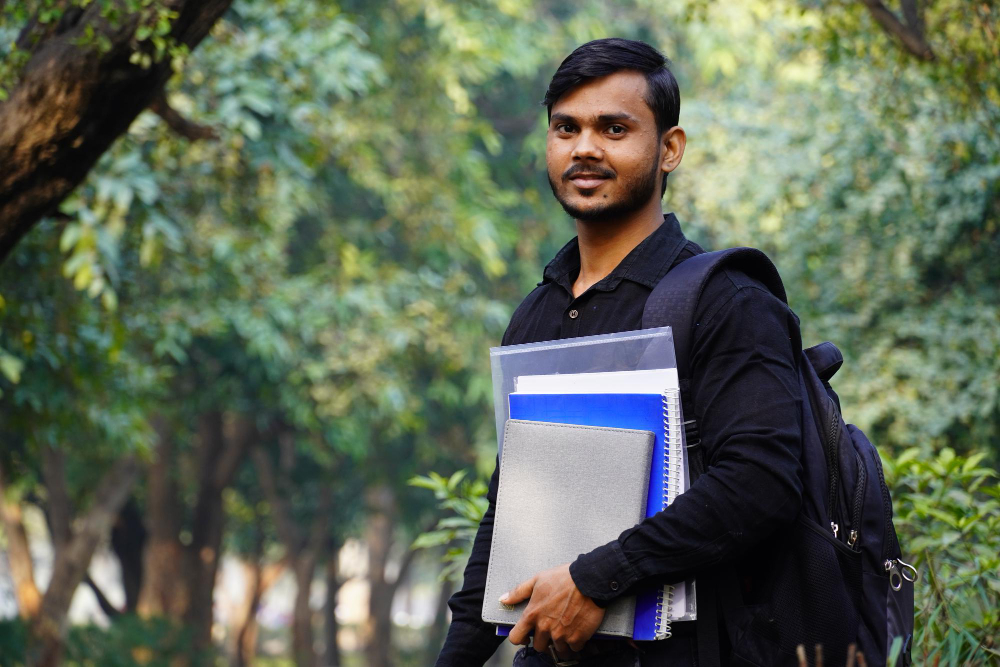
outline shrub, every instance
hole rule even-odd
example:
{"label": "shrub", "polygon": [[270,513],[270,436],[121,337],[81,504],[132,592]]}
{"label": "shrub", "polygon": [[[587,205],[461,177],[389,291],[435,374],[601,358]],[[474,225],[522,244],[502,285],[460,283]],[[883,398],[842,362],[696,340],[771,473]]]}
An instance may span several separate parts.
{"label": "shrub", "polygon": [[935,455],[913,448],[885,461],[886,476],[893,496],[896,527],[905,558],[909,555],[920,574],[915,589],[915,633],[913,654],[916,664],[967,665],[994,664],[1000,657],[1000,488],[996,471],[980,464],[987,456],[983,452],[960,457],[947,448]]}

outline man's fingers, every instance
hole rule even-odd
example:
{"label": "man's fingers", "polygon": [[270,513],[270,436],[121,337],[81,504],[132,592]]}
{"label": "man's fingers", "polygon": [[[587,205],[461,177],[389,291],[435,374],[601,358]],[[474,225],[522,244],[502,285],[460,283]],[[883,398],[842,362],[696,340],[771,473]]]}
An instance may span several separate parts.
{"label": "man's fingers", "polygon": [[500,602],[504,604],[513,605],[530,598],[534,587],[537,576],[532,578],[521,583],[512,590],[500,597]]}
{"label": "man's fingers", "polygon": [[552,643],[558,656],[563,659],[570,659],[575,657],[575,653],[580,649],[575,649],[565,641],[561,640],[552,639]]}
{"label": "man's fingers", "polygon": [[508,640],[514,645],[527,644],[529,634],[533,628],[533,624],[526,619],[526,614],[522,614],[522,616],[512,629],[508,635]]}
{"label": "man's fingers", "polygon": [[542,630],[536,627],[532,643],[532,648],[540,653],[545,653],[549,650],[550,638],[550,634],[548,631]]}
{"label": "man's fingers", "polygon": [[581,652],[586,644],[586,640],[570,640],[567,642],[570,649],[575,653]]}

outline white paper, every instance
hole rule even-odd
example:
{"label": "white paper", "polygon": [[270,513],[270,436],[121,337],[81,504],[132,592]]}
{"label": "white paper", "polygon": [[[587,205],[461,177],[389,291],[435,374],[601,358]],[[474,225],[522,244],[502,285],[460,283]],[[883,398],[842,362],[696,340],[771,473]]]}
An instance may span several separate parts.
{"label": "white paper", "polygon": [[679,379],[675,368],[664,369],[567,374],[533,375],[518,376],[515,380],[515,392],[520,393],[543,394],[592,394],[596,393],[617,394],[625,393],[646,394],[661,394],[668,389],[679,389]]}

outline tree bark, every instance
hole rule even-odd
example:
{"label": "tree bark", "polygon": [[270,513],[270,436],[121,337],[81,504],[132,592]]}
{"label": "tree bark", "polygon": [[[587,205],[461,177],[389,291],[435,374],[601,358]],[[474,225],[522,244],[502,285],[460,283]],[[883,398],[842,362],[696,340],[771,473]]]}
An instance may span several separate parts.
{"label": "tree bark", "polygon": [[252,455],[259,482],[271,507],[276,529],[291,561],[296,581],[297,589],[293,613],[292,636],[293,652],[297,667],[312,667],[319,662],[314,645],[314,635],[312,627],[313,612],[310,603],[310,591],[317,564],[323,555],[331,496],[329,489],[324,489],[318,503],[315,516],[307,537],[303,537],[294,520],[282,489],[288,486],[288,479],[279,479],[269,456],[261,447],[253,447]]}
{"label": "tree bark", "polygon": [[144,617],[167,615],[178,619],[187,605],[188,589],[181,575],[183,547],[179,540],[181,510],[173,468],[177,455],[175,437],[172,427],[164,417],[156,416],[151,420],[157,439],[153,462],[149,467],[147,477],[146,529],[148,536],[143,554],[143,565],[142,586],[139,594],[138,613]]}
{"label": "tree bark", "polygon": [[32,652],[38,656],[34,662],[41,667],[60,665],[62,652],[66,618],[74,592],[84,578],[94,552],[101,539],[108,534],[115,519],[130,493],[138,474],[138,465],[134,456],[129,455],[117,461],[99,483],[90,507],[86,513],[78,522],[69,541],[56,554],[50,581],[42,600],[40,612],[33,622],[32,629],[33,638],[37,645]]}
{"label": "tree bark", "polygon": [[93,579],[88,574],[84,576],[84,582],[91,590],[97,600],[98,604],[102,611],[110,620],[121,615],[122,611],[113,605]]}
{"label": "tree bark", "polygon": [[325,651],[323,662],[324,667],[341,667],[342,661],[338,641],[339,627],[336,615],[336,605],[338,592],[343,583],[339,576],[339,563],[338,559],[339,545],[334,543],[329,550],[326,566],[326,600],[324,606]]}
{"label": "tree bark", "polygon": [[258,627],[256,617],[262,597],[282,575],[287,567],[287,559],[261,567],[260,562],[260,553],[258,552],[251,561],[245,564],[248,594],[242,610],[240,626],[236,636],[232,663],[234,667],[246,667],[253,664],[256,654]]}
{"label": "tree bark", "polygon": [[905,24],[889,9],[879,0],[862,0],[874,19],[886,33],[898,39],[905,49],[915,56],[926,61],[931,61],[935,59],[935,55],[929,43],[925,40],[922,16],[917,5],[917,0],[902,0],[905,22]]}
{"label": "tree bark", "polygon": [[[57,24],[40,32],[26,29],[24,35],[38,35],[38,42],[24,45],[32,54],[8,100],[0,104],[0,263],[5,259],[19,239],[43,216],[54,211],[58,204],[78,185],[113,141],[125,132],[136,116],[152,102],[172,74],[169,57],[144,68],[129,61],[135,52],[148,53],[151,49],[148,42],[137,43],[135,35],[144,13],[120,11],[121,20],[114,24],[102,15],[105,3],[91,3],[84,9],[69,10]],[[179,15],[172,23],[171,38],[193,50],[230,5],[232,0],[164,0],[162,4]],[[93,38],[86,37],[88,31],[107,40],[108,50],[98,49]]]}
{"label": "tree bark", "polygon": [[405,573],[402,568],[395,583],[387,580],[386,571],[392,546],[396,510],[394,493],[388,485],[380,485],[370,489],[367,494],[369,517],[366,529],[366,541],[368,550],[369,612],[367,627],[366,657],[369,667],[390,667],[390,651],[392,635],[391,605],[397,582]]}
{"label": "tree bark", "polygon": [[28,540],[23,523],[21,506],[7,498],[8,482],[4,470],[0,466],[0,515],[7,542],[7,554],[20,617],[27,620],[36,618],[41,606],[41,595],[36,585]]}
{"label": "tree bark", "polygon": [[445,640],[448,624],[448,603],[454,588],[453,583],[449,578],[441,581],[435,616],[428,640],[428,664],[433,664]]}
{"label": "tree bark", "polygon": [[133,497],[124,506],[112,530],[111,537],[112,549],[119,561],[122,573],[122,582],[125,595],[125,611],[131,613],[137,611],[143,576],[143,553],[147,535],[140,511]]}
{"label": "tree bark", "polygon": [[54,550],[57,554],[70,540],[72,532],[71,522],[74,513],[67,488],[65,470],[65,455],[63,451],[49,446],[45,446],[42,453],[43,465],[43,477],[47,493],[46,512]]}
{"label": "tree bark", "polygon": [[198,432],[198,463],[199,479],[197,499],[193,515],[192,540],[184,552],[184,569],[188,592],[188,605],[183,611],[183,621],[193,630],[195,644],[200,650],[211,646],[214,591],[224,527],[224,513],[222,495],[244,455],[256,430],[252,422],[247,417],[238,417],[227,424],[221,412],[211,411],[200,417]]}

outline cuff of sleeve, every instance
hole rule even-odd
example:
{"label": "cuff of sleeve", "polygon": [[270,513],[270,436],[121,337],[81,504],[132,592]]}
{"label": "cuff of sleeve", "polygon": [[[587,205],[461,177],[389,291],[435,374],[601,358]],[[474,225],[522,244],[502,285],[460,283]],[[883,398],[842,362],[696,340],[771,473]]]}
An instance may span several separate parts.
{"label": "cuff of sleeve", "polygon": [[610,602],[624,594],[638,579],[636,572],[625,556],[618,541],[614,540],[585,554],[580,555],[570,566],[570,574],[578,589],[601,607],[606,607]]}

